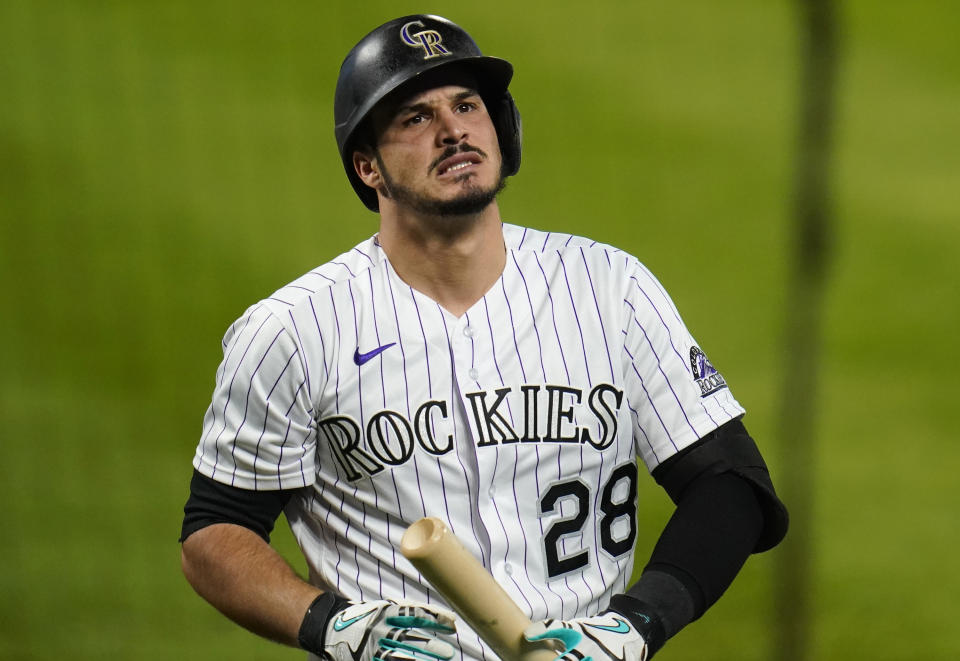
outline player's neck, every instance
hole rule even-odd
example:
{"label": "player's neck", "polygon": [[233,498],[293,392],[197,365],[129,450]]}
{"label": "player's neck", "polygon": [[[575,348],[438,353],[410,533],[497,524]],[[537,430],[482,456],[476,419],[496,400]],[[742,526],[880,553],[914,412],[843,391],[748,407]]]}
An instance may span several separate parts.
{"label": "player's neck", "polygon": [[498,207],[495,201],[477,216],[457,218],[429,218],[407,214],[382,213],[380,226],[379,241],[397,274],[410,286],[433,299],[449,312],[459,318],[481,298],[499,278],[505,265],[506,255]]}

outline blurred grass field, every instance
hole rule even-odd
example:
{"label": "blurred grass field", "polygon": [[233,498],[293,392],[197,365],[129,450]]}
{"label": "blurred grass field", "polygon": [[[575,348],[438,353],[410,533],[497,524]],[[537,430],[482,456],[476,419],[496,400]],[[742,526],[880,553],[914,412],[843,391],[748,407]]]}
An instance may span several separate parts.
{"label": "blurred grass field", "polygon": [[[763,447],[775,476],[786,471],[776,433],[783,319],[791,302],[783,299],[797,105],[798,47],[793,3],[744,0],[725,2],[487,2],[468,6],[398,2],[173,2],[10,0],[0,5],[0,471],[0,660],[299,659],[301,654],[255,638],[229,623],[193,594],[180,573],[177,540],[192,456],[226,328],[247,305],[375,231],[375,219],[356,200],[342,172],[332,135],[332,92],[340,60],[357,38],[387,18],[422,11],[441,13],[466,26],[487,53],[509,58],[518,70],[512,88],[524,118],[524,164],[501,198],[507,221],[586,234],[636,253],[664,282],[700,341],[748,409],[747,425]],[[840,4],[843,36],[833,193],[836,241],[825,313],[825,343],[816,456],[813,584],[815,658],[944,661],[960,658],[960,575],[950,558],[960,544],[960,458],[948,360],[960,326],[957,255],[960,238],[960,55],[955,36],[960,10],[956,3],[851,0]],[[662,660],[774,659],[771,596],[772,554],[755,557],[719,604],[659,653]],[[652,479],[641,490],[641,561],[668,509]],[[303,568],[284,525],[274,540],[296,567]]]}

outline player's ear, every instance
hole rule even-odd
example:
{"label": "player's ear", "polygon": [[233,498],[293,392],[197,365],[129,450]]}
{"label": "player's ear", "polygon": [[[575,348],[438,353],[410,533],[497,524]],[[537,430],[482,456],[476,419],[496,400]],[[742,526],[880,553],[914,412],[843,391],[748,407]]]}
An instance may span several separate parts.
{"label": "player's ear", "polygon": [[379,162],[372,150],[354,150],[352,160],[353,166],[358,177],[367,185],[374,189],[379,188],[382,183]]}

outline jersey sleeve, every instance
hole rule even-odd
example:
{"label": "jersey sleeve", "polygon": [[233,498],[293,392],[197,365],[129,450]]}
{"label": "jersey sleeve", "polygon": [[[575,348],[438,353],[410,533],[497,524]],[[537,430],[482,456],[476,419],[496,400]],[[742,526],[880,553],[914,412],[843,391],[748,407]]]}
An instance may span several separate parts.
{"label": "jersey sleeve", "polygon": [[269,490],[298,488],[312,484],[315,473],[315,429],[305,373],[297,343],[275,314],[262,304],[253,306],[228,329],[223,341],[224,357],[218,369],[212,400],[204,418],[202,435],[193,462],[199,472],[219,482],[246,489]]}
{"label": "jersey sleeve", "polygon": [[651,472],[663,461],[725,423],[743,414],[744,410],[734,398],[722,375],[714,368],[683,322],[672,300],[657,279],[642,264],[634,263],[625,286],[624,309],[624,331],[625,393],[631,409],[638,454]]}

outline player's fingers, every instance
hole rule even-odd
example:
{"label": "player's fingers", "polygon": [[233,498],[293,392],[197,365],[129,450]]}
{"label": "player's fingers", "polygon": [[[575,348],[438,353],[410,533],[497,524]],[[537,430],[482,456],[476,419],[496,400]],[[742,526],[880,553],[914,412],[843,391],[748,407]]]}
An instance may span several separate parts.
{"label": "player's fingers", "polygon": [[398,615],[403,615],[428,618],[433,620],[440,625],[451,629],[455,629],[455,623],[456,615],[451,611],[440,606],[415,602],[404,600],[397,600],[396,603],[398,607]]}
{"label": "player's fingers", "polygon": [[419,657],[402,650],[388,650],[378,649],[372,658],[372,661],[423,661]]}
{"label": "player's fingers", "polygon": [[563,623],[555,620],[547,620],[533,624],[524,631],[524,635],[527,640],[533,642],[551,639],[560,641],[564,650],[568,651],[573,649],[584,638],[581,632],[568,626],[562,626]]}
{"label": "player's fingers", "polygon": [[523,633],[528,640],[532,640],[540,636],[545,632],[553,627],[554,620],[546,620],[542,621],[536,622],[526,628]]}
{"label": "player's fingers", "polygon": [[417,645],[425,644],[437,639],[436,633],[426,631],[421,629],[416,629],[394,628],[388,632],[384,639],[392,641],[399,641]]}
{"label": "player's fingers", "polygon": [[431,606],[431,607],[424,609],[434,620],[439,627],[448,629],[452,632],[457,628],[455,623],[456,617],[454,613],[445,609]]}
{"label": "player's fingers", "polygon": [[456,629],[454,617],[446,611],[422,607],[401,606],[392,608],[386,613],[385,622],[392,626],[403,628],[419,628],[438,631],[445,633],[453,633]]}
{"label": "player's fingers", "polygon": [[448,623],[441,622],[431,618],[415,616],[390,616],[384,619],[388,625],[402,629],[421,629],[443,633],[453,633],[455,630],[455,625],[452,621]]}
{"label": "player's fingers", "polygon": [[455,653],[454,647],[447,642],[434,637],[412,632],[397,632],[391,631],[388,637],[381,638],[378,642],[378,651],[377,655],[386,661],[403,659],[419,661],[445,661],[451,659]]}
{"label": "player's fingers", "polygon": [[448,652],[453,653],[454,649],[452,644],[437,635],[443,635],[448,632],[437,633],[425,631],[421,629],[393,629],[381,641],[385,639],[391,644],[396,643],[397,648],[413,648],[429,650],[431,656],[446,658]]}

